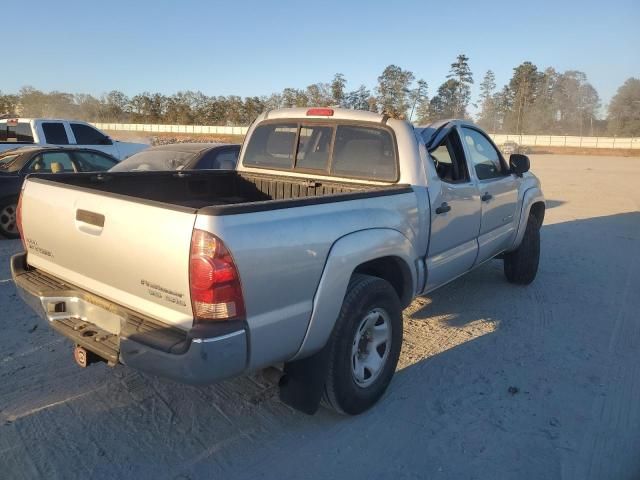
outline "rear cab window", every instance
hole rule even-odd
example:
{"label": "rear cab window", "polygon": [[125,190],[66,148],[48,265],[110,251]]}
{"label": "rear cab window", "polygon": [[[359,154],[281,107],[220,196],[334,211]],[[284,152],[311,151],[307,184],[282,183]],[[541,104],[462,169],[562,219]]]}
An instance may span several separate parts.
{"label": "rear cab window", "polygon": [[390,129],[379,125],[345,123],[285,122],[281,123],[266,123],[256,127],[249,141],[243,160],[243,165],[250,167],[317,173],[325,175],[378,181],[393,182],[398,181],[398,172],[397,157],[394,138]]}
{"label": "rear cab window", "polygon": [[31,126],[29,122],[15,122],[7,121],[6,123],[0,124],[0,141],[3,142],[28,143],[33,143],[34,141],[32,130]]}

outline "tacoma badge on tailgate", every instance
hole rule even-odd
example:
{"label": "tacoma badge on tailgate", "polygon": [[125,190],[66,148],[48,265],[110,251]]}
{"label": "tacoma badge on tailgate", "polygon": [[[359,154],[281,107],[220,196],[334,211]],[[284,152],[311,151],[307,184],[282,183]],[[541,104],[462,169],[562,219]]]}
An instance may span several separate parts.
{"label": "tacoma badge on tailgate", "polygon": [[159,298],[163,299],[168,302],[182,306],[186,306],[186,302],[183,300],[184,294],[171,290],[154,283],[141,279],[141,285],[146,286],[148,290],[149,295]]}

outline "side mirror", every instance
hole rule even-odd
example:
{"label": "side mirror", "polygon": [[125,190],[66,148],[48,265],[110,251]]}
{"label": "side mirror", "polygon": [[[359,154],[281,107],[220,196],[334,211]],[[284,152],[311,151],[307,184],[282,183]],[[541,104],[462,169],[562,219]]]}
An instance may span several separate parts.
{"label": "side mirror", "polygon": [[527,155],[519,154],[511,154],[509,159],[510,171],[520,177],[526,172],[530,170],[530,161]]}
{"label": "side mirror", "polygon": [[100,142],[101,145],[112,145],[113,143],[113,142],[110,137],[106,136],[102,138]]}

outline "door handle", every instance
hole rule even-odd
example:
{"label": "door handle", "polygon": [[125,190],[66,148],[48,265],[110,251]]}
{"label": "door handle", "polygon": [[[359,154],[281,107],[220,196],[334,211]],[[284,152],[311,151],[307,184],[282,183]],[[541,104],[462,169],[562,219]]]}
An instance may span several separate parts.
{"label": "door handle", "polygon": [[451,210],[451,207],[445,202],[443,202],[440,206],[435,209],[435,213],[438,214],[446,213],[447,212]]}
{"label": "door handle", "polygon": [[486,192],[481,196],[481,201],[488,201],[494,197],[490,194],[491,193]]}

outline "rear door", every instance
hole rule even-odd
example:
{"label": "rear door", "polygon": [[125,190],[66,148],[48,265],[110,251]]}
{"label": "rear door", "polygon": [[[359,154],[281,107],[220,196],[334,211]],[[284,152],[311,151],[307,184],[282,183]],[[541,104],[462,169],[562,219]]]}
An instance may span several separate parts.
{"label": "rear door", "polygon": [[480,227],[481,214],[479,194],[476,183],[472,179],[469,174],[458,132],[455,128],[451,128],[448,133],[431,152],[431,159],[434,163],[437,175],[429,180],[429,190],[431,205],[431,234],[427,257],[427,280],[426,291],[431,290],[465,273],[473,266],[478,250],[477,238]]}
{"label": "rear door", "polygon": [[186,329],[192,326],[192,314],[189,290],[189,254],[192,231],[196,216],[195,210],[150,202],[135,201],[128,197],[92,191],[38,178],[30,178],[25,183],[22,206],[23,229],[29,264],[106,299],[157,319]]}
{"label": "rear door", "polygon": [[56,121],[45,121],[40,124],[42,135],[40,135],[40,143],[55,145],[70,145],[69,135],[70,131],[67,131],[67,127],[64,122]]}
{"label": "rear door", "polygon": [[500,253],[507,247],[517,227],[516,222],[516,215],[518,184],[518,179],[509,170],[498,150],[485,134],[479,130],[465,125],[461,130],[464,148],[473,174],[476,178],[481,200],[482,210],[482,219],[478,241],[479,247],[478,257],[475,263],[480,263]]}

